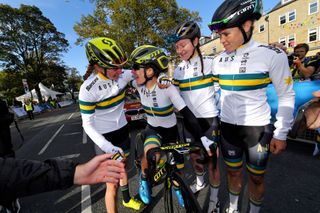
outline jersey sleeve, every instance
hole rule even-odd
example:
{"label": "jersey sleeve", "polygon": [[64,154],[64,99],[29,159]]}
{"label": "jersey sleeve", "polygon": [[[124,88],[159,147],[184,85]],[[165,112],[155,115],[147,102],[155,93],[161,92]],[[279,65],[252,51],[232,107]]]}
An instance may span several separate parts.
{"label": "jersey sleeve", "polygon": [[163,89],[167,95],[170,99],[176,109],[179,111],[185,107],[186,105],[184,101],[180,95],[177,89],[173,86],[169,86],[168,88],[164,89]]}
{"label": "jersey sleeve", "polygon": [[94,100],[94,95],[89,92],[85,87],[81,86],[79,94],[79,106],[81,114],[82,121],[82,125],[86,133],[96,145],[100,147],[102,150],[106,152],[105,147],[110,144],[112,144],[107,140],[106,140],[104,136],[97,131],[94,126],[94,121],[95,113],[96,103]]}
{"label": "jersey sleeve", "polygon": [[278,108],[276,116],[276,121],[274,124],[275,128],[274,133],[274,138],[281,140],[286,140],[287,134],[290,128],[293,121],[293,115],[295,99],[295,94],[293,88],[293,82],[291,73],[289,68],[287,56],[282,52],[280,53],[274,53],[270,61],[272,62],[270,69],[269,75],[277,93],[278,99]]}

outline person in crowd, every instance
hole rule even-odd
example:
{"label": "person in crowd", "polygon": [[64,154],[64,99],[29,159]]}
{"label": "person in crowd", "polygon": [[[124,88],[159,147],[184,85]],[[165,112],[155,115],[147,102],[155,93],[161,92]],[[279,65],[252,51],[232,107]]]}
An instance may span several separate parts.
{"label": "person in crowd", "polygon": [[[125,158],[129,155],[130,145],[129,131],[123,108],[124,104],[125,90],[129,82],[133,80],[131,71],[121,69],[127,61],[126,55],[120,46],[112,39],[104,37],[99,37],[90,40],[85,46],[85,49],[89,64],[87,71],[84,78],[85,80],[80,88],[79,97],[79,102],[82,121],[82,125],[85,131],[92,140],[98,147],[96,147],[97,154],[102,152],[115,154],[120,153],[126,164]],[[130,196],[129,190],[127,173],[125,173],[124,178],[120,180],[120,188],[123,196],[123,200],[122,204],[126,207],[138,210],[142,207],[142,202]],[[107,183],[105,201],[107,212],[110,213],[117,212],[117,193],[118,185]]]}
{"label": "person in crowd", "polygon": [[[147,180],[147,175],[146,171],[148,167],[148,163],[146,157],[147,152],[152,148],[158,147],[163,144],[174,143],[179,139],[178,136],[177,120],[174,111],[174,107],[184,118],[185,122],[190,128],[192,134],[208,151],[209,147],[205,145],[212,143],[203,133],[197,119],[186,105],[175,86],[170,86],[165,89],[160,89],[158,86],[157,80],[161,74],[166,73],[168,69],[169,60],[163,50],[157,47],[150,45],[142,45],[135,49],[130,55],[129,60],[133,65],[132,72],[136,80],[131,84],[138,91],[142,106],[146,113],[147,117],[147,126],[145,130],[144,147],[144,154],[141,161],[141,169],[139,193],[142,201],[146,204],[150,204],[151,200],[151,195]],[[181,207],[184,207],[184,203],[182,195],[178,185],[179,184],[173,186],[176,196]],[[184,167],[182,155],[176,155],[177,167],[180,171]]]}
{"label": "person in crowd", "polygon": [[10,125],[14,120],[14,114],[10,112],[6,102],[0,98],[0,157],[14,157],[15,155],[13,148],[11,136]]}
{"label": "person in crowd", "polygon": [[116,185],[123,176],[125,171],[123,162],[111,159],[112,154],[103,154],[95,157],[83,164],[77,164],[68,160],[64,160],[50,159],[43,162],[30,160],[0,157],[0,189],[1,193],[0,200],[0,205],[6,208],[10,212],[19,212],[19,206],[13,204],[17,198],[36,194],[49,191],[65,189],[74,185],[84,185],[108,182]]}
{"label": "person in crowd", "polygon": [[[214,82],[218,79],[213,74],[213,58],[209,56],[202,56],[200,49],[199,39],[201,35],[199,26],[194,21],[188,21],[179,24],[176,28],[171,42],[175,42],[176,52],[182,61],[174,71],[174,84],[178,88],[183,99],[188,107],[196,117],[203,131],[209,139],[219,143],[220,134],[219,129],[219,123],[217,103],[215,96],[219,88]],[[208,212],[219,212],[219,203],[218,194],[220,183],[220,174],[218,164],[213,165],[212,161],[209,161],[208,172],[209,170],[210,194],[210,200],[208,210]],[[205,179],[205,170],[202,164],[196,163],[199,156],[198,152],[191,154],[191,161],[196,174],[196,179],[190,187],[195,194],[206,186]],[[188,143],[199,139],[193,137],[190,133],[190,128],[187,124],[184,130],[185,139]],[[219,151],[217,149],[217,155],[219,155]]]}
{"label": "person in crowd", "polygon": [[313,152],[313,156],[318,156],[320,153],[320,90],[313,92],[313,96],[316,98],[312,100],[312,102],[307,108],[304,113],[306,120],[306,128],[316,130],[315,141],[315,147]]}
{"label": "person in crowd", "polygon": [[308,64],[307,65],[306,69],[309,71],[310,75],[310,79],[313,80],[320,80],[320,52],[316,54],[319,54],[314,56],[316,57],[311,58]]}
{"label": "person in crowd", "polygon": [[[246,158],[246,166],[248,177],[248,186],[250,206],[250,213],[259,213],[263,201],[265,190],[264,177],[270,152],[274,154],[279,154],[286,149],[286,138],[292,122],[295,96],[293,89],[293,82],[288,63],[287,55],[280,49],[267,45],[257,43],[251,39],[254,27],[254,21],[259,19],[262,15],[262,1],[230,0],[225,0],[214,13],[209,28],[220,36],[220,41],[226,50],[215,57],[213,69],[219,76],[219,84],[221,88],[221,150],[227,169],[228,188],[230,201],[226,212],[231,213],[239,212],[238,201],[242,186],[243,154]],[[278,94],[278,108],[274,125],[274,131],[270,121],[271,117],[270,107],[267,102],[266,87],[272,82]]]}
{"label": "person in crowd", "polygon": [[307,58],[306,56],[309,50],[309,45],[305,43],[303,43],[296,45],[294,48],[293,60],[291,65],[290,66],[290,70],[292,74],[294,80],[308,80],[313,73],[315,71],[308,68],[308,63],[310,62],[310,58]]}
{"label": "person in crowd", "polygon": [[33,115],[34,107],[32,101],[33,100],[27,100],[24,104],[24,110],[26,111],[28,116],[30,120],[33,120],[34,118],[34,113]]}
{"label": "person in crowd", "polygon": [[[133,80],[131,70],[126,70],[121,68],[126,64],[127,59],[125,54],[121,47],[112,39],[104,37],[99,37],[90,40],[85,47],[86,53],[89,63],[89,65],[84,77],[85,81],[80,87],[79,98],[80,111],[84,130],[97,146],[96,149],[97,153],[105,152],[106,153],[121,153],[123,160],[129,155],[130,145],[129,131],[123,108],[124,104],[125,91],[129,82]],[[123,196],[123,200],[122,204],[126,207],[138,210],[143,206],[142,202],[130,196],[127,173],[120,182],[120,188]],[[107,183],[106,195],[105,198],[106,208],[109,213],[116,212],[117,208],[116,202],[117,198],[117,185]],[[168,81],[162,80],[167,77],[165,75],[158,79],[160,88],[166,88]]]}

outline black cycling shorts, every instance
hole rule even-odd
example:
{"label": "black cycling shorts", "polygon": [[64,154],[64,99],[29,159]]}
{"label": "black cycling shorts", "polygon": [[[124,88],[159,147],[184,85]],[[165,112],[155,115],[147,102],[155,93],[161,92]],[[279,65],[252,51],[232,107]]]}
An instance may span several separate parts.
{"label": "black cycling shorts", "polygon": [[[176,125],[170,128],[156,127],[154,127],[148,124],[145,130],[145,135],[144,146],[146,146],[150,144],[154,144],[160,147],[161,145],[171,143],[176,143],[178,138],[178,129]],[[174,157],[176,161],[177,165],[177,168],[180,169],[184,168],[184,156],[177,153],[174,153]]]}
{"label": "black cycling shorts", "polygon": [[227,166],[231,169],[237,170],[241,168],[243,164],[243,153],[245,153],[246,161],[246,165],[248,172],[254,175],[259,176],[264,175],[269,155],[269,148],[271,140],[273,136],[272,129],[272,125],[260,126],[247,126],[235,125],[223,122],[221,122],[221,151],[225,162]]}
{"label": "black cycling shorts", "polygon": [[[122,149],[126,156],[127,157],[129,156],[130,152],[130,145],[131,143],[129,135],[129,130],[128,125],[125,125],[125,126],[117,130],[107,133],[103,134],[104,137],[115,146],[116,146]],[[104,152],[101,152],[99,153],[99,149],[98,151],[96,146],[96,154],[102,154]]]}
{"label": "black cycling shorts", "polygon": [[[207,138],[216,142],[219,144],[220,142],[220,121],[218,117],[215,117],[211,118],[197,118],[198,121],[202,130]],[[189,129],[187,125],[185,125],[184,132],[183,130],[185,141],[188,143],[195,142],[195,140],[194,138],[188,129]]]}

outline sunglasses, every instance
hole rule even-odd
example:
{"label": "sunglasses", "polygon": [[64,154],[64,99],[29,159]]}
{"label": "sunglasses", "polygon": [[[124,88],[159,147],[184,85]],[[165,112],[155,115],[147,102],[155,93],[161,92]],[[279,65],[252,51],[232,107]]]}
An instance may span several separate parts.
{"label": "sunglasses", "polygon": [[145,67],[139,64],[133,64],[132,69],[135,70],[140,70],[138,69],[143,68]]}

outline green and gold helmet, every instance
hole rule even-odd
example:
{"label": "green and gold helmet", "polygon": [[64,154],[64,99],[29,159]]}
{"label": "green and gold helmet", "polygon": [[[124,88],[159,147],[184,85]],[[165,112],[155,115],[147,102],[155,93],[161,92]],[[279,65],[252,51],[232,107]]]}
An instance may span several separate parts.
{"label": "green and gold helmet", "polygon": [[134,50],[131,54],[129,58],[129,61],[133,64],[133,68],[144,67],[152,67],[156,69],[155,71],[159,73],[160,72],[166,72],[168,68],[169,62],[169,60],[167,56],[162,49],[159,48],[151,45],[142,45]]}
{"label": "green and gold helmet", "polygon": [[127,58],[124,52],[120,46],[112,39],[104,37],[100,37],[92,39],[91,39],[85,46],[86,55],[88,59],[89,63],[96,63],[100,66],[107,69],[110,68],[116,68],[121,67],[127,62]]}

